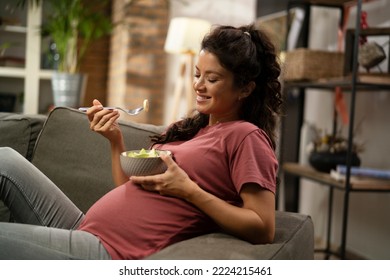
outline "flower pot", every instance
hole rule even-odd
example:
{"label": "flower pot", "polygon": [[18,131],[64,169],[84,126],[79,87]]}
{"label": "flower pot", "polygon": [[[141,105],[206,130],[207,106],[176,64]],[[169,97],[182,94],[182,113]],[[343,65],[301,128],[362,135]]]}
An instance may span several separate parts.
{"label": "flower pot", "polygon": [[73,108],[80,107],[81,103],[84,98],[85,89],[87,80],[87,75],[83,74],[54,73],[52,77],[52,87],[54,103],[55,107],[71,107]]}
{"label": "flower pot", "polygon": [[[332,169],[336,169],[337,164],[338,165],[346,165],[347,157],[347,152],[339,152],[335,153],[327,152],[312,152],[309,157],[309,163],[310,163],[312,167],[321,172],[324,172],[329,173]],[[353,166],[360,166],[361,161],[360,160],[360,159],[356,153],[352,153],[352,157],[351,164]]]}

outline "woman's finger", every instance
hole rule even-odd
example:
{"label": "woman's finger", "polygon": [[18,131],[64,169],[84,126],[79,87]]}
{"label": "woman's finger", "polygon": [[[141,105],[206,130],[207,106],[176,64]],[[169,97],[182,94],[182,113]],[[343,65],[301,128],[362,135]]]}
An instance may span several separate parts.
{"label": "woman's finger", "polygon": [[171,165],[172,166],[176,165],[175,161],[173,160],[172,156],[165,154],[161,154],[160,157],[164,162],[167,165],[168,169]]}

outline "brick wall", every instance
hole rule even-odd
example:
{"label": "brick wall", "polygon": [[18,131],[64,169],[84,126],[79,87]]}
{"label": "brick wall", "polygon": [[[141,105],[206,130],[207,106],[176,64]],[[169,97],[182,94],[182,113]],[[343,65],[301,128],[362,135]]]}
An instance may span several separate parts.
{"label": "brick wall", "polygon": [[[104,104],[108,103],[107,102],[107,91],[109,59],[110,40],[110,36],[108,35],[92,42],[89,47],[80,66],[80,72],[85,73],[89,76],[88,77],[85,95],[82,106],[90,106],[95,98],[99,100]],[[96,5],[95,0],[85,0],[85,3],[89,5],[93,5],[95,8],[104,10],[107,16],[107,17],[111,17],[111,6],[109,2],[104,8],[102,5]]]}
{"label": "brick wall", "polygon": [[142,113],[135,117],[123,117],[138,122],[157,124],[163,124],[164,95],[166,63],[166,54],[164,51],[164,45],[168,27],[168,1],[164,0],[113,0],[112,14],[115,27],[111,39],[110,59],[108,79],[108,90],[107,103],[110,105],[122,106],[128,108],[138,107],[143,104],[143,99],[148,99],[150,104],[150,111],[147,113]]}

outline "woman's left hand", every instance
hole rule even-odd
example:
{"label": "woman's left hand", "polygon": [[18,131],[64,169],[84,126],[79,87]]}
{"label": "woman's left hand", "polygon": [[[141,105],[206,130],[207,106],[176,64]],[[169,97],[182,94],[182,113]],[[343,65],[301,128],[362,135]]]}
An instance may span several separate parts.
{"label": "woman's left hand", "polygon": [[189,177],[185,171],[178,166],[171,156],[165,155],[160,155],[161,159],[164,161],[167,166],[167,170],[161,174],[149,176],[133,176],[129,179],[134,183],[139,185],[146,190],[160,193],[162,195],[173,196],[185,199],[190,196],[193,191],[199,187]]}

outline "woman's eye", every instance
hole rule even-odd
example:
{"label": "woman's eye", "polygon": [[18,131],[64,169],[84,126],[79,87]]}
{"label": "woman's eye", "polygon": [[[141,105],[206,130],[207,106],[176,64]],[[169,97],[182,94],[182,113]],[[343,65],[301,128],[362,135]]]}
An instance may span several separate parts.
{"label": "woman's eye", "polygon": [[217,80],[218,79],[214,79],[210,78],[207,80],[211,83],[215,83]]}

